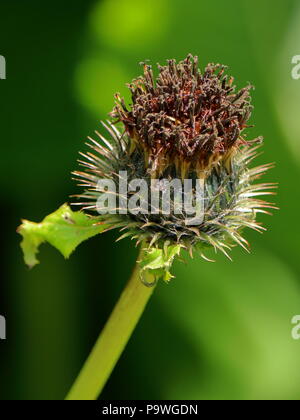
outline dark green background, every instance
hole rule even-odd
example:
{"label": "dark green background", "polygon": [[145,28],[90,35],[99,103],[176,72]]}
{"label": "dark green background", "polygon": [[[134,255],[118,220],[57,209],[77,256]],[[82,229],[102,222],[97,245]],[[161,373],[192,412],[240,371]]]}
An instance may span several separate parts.
{"label": "dark green background", "polygon": [[298,399],[300,394],[300,342],[291,339],[291,318],[300,312],[299,204],[300,154],[300,82],[291,79],[292,57],[300,54],[300,9],[298,0],[230,0],[224,1],[166,0],[40,1],[0,0],[0,53],[7,59],[7,80],[0,80],[1,184],[1,253],[0,314],[7,318],[7,341],[0,341],[0,399],[63,399],[109,314],[134,264],[136,251],[128,239],[115,245],[116,233],[105,234],[82,244],[67,262],[52,247],[42,246],[39,256],[42,263],[30,272],[24,265],[19,247],[20,238],[14,231],[22,218],[38,221],[68,199],[68,195],[78,191],[69,174],[75,168],[79,150],[85,150],[84,142],[111,109],[115,90],[127,96],[125,84],[142,71],[138,63],[145,59],[162,63],[168,58],[182,59],[190,52],[198,55],[202,67],[212,61],[228,64],[240,88],[249,81],[256,86],[252,136],[265,135],[265,152],[257,162],[276,162],[276,168],[264,179],[281,183],[277,202],[282,209],[271,217],[260,217],[269,229],[263,236],[247,231],[247,238],[252,242],[252,256],[235,249],[233,264],[219,254],[215,265],[196,259],[185,264],[176,264],[176,278],[170,285],[160,284],[144,316],[106,387],[103,398],[122,399]]}

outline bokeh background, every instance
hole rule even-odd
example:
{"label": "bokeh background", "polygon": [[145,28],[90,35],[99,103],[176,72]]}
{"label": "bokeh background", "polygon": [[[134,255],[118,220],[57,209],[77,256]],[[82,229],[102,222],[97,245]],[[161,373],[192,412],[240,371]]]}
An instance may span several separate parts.
{"label": "bokeh background", "polygon": [[1,253],[0,314],[7,318],[7,341],[0,341],[0,399],[63,399],[97,337],[125,283],[135,261],[136,251],[128,239],[116,244],[117,232],[99,236],[81,245],[67,262],[50,246],[42,245],[39,256],[41,264],[30,271],[23,264],[16,228],[22,218],[38,221],[61,205],[77,189],[70,176],[87,135],[91,135],[112,108],[114,91],[119,91],[129,100],[124,84],[142,72],[138,64],[142,60],[164,63],[167,58],[183,59],[189,52],[199,56],[202,68],[209,62],[220,62],[228,65],[240,88],[249,81],[255,85],[252,136],[265,135],[264,155],[256,163],[276,162],[276,168],[264,179],[281,183],[277,200],[281,210],[272,217],[260,217],[269,229],[264,235],[248,232],[246,237],[252,242],[252,256],[236,248],[233,264],[220,255],[214,265],[198,259],[175,266],[176,279],[169,285],[160,284],[102,396],[109,399],[300,399],[300,342],[291,339],[291,317],[300,313],[299,198],[300,160],[300,81],[291,79],[292,57],[300,54],[300,6],[298,0],[233,0],[209,2],[202,0],[83,0],[42,2],[35,0],[0,0],[0,53],[7,59],[7,80],[0,80],[1,186]]}

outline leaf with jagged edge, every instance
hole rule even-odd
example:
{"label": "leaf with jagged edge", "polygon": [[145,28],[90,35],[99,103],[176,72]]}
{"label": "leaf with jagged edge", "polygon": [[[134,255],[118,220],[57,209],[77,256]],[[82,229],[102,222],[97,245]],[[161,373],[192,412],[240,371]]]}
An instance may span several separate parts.
{"label": "leaf with jagged edge", "polygon": [[44,218],[41,223],[36,223],[26,220],[22,220],[22,224],[19,226],[18,231],[23,238],[21,245],[23,252],[25,263],[31,268],[40,262],[36,257],[39,246],[46,241],[60,251],[65,258],[68,258],[70,255],[80,243],[94,236],[117,226],[110,221],[107,221],[100,217],[91,217],[81,211],[73,212],[66,203],[57,210]]}
{"label": "leaf with jagged edge", "polygon": [[153,276],[156,281],[161,278],[166,282],[169,282],[174,276],[170,272],[171,267],[175,257],[179,255],[184,245],[178,244],[174,245],[168,245],[163,248],[153,247],[144,249],[143,255],[140,261],[138,261],[141,271],[141,277],[143,281],[143,275],[147,272]]}

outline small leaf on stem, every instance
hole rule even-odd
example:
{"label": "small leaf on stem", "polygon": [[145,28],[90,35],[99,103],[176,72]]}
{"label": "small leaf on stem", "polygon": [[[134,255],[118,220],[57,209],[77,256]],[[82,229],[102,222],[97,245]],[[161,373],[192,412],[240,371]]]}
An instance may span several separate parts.
{"label": "small leaf on stem", "polygon": [[40,245],[44,242],[48,242],[62,253],[62,255],[67,259],[70,255],[80,243],[115,226],[111,222],[105,221],[100,217],[92,217],[80,211],[74,212],[66,203],[57,210],[44,218],[41,223],[34,223],[24,219],[18,229],[18,233],[22,235],[23,239],[21,245],[23,252],[25,263],[31,268],[40,262],[36,257]]}

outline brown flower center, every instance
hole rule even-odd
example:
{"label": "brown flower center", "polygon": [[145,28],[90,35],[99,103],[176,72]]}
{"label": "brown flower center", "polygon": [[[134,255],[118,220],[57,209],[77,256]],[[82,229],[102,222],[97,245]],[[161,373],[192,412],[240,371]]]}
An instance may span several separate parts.
{"label": "brown flower center", "polygon": [[[224,75],[226,67],[218,64],[209,64],[202,75],[198,67],[198,58],[190,55],[184,60],[178,63],[174,60],[169,60],[167,66],[158,66],[159,73],[155,82],[151,66],[144,64],[144,75],[135,80],[128,86],[132,94],[132,105],[129,111],[123,100],[116,94],[116,105],[111,115],[124,123],[127,134],[133,141],[133,150],[138,147],[143,149],[146,164],[152,174],[161,174],[171,165],[175,165],[183,177],[192,170],[204,174],[209,173],[211,169],[222,162],[230,170],[231,157],[239,146],[244,144],[253,143],[246,140],[242,133],[247,126],[252,110],[250,93],[251,85],[237,92],[233,82],[234,78]],[[253,141],[258,142],[260,138]]]}

